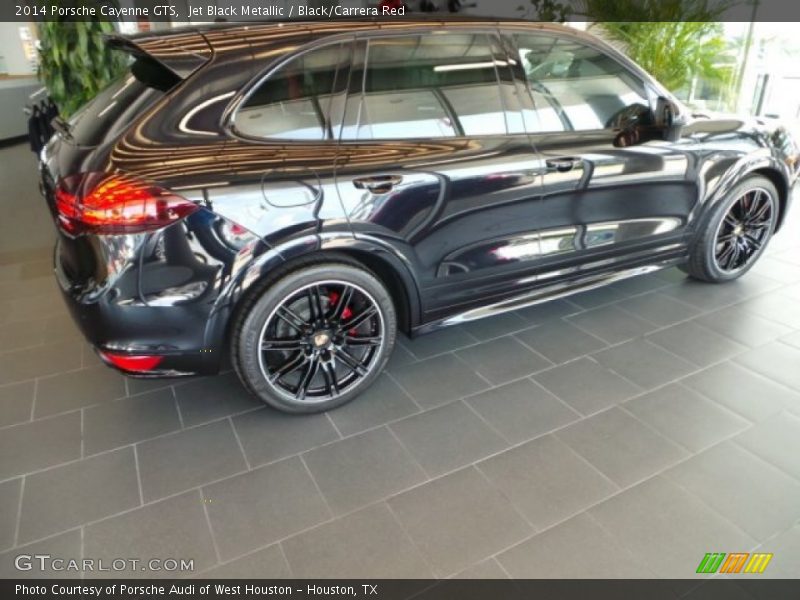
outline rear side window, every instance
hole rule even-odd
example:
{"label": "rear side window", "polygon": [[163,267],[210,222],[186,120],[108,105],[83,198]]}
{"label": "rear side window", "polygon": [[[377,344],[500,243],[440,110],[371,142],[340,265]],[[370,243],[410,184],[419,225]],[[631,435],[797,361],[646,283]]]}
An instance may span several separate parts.
{"label": "rear side window", "polygon": [[347,69],[351,59],[352,43],[348,42],[320,47],[296,56],[275,71],[248,96],[236,112],[233,125],[237,133],[251,137],[309,141],[333,139],[333,124],[341,120],[334,115],[342,113],[346,86]]}
{"label": "rear side window", "polygon": [[351,84],[341,138],[345,140],[428,138],[507,134],[506,115],[498,84],[497,67],[505,64],[495,58],[488,36],[484,34],[449,34],[419,35],[369,39],[366,53],[366,65],[355,65],[351,81],[361,84],[356,88]]}
{"label": "rear side window", "polygon": [[105,139],[114,139],[136,118],[179,82],[179,78],[167,69],[148,57],[142,57],[135,60],[127,71],[120,76],[80,109],[69,119],[71,135],[77,144],[84,146],[94,146],[99,144]]}
{"label": "rear side window", "polygon": [[530,132],[546,132],[596,130],[618,127],[620,120],[639,114],[649,114],[648,98],[643,83],[611,57],[596,49],[571,40],[545,35],[514,35],[522,65],[535,108],[524,112],[525,123]]}

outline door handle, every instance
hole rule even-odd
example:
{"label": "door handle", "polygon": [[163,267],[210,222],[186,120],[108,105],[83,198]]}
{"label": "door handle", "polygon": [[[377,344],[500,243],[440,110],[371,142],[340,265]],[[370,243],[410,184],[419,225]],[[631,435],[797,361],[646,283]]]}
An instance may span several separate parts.
{"label": "door handle", "polygon": [[396,175],[379,175],[369,177],[357,178],[353,180],[353,185],[358,189],[365,189],[375,194],[383,194],[388,192],[395,186],[402,182],[402,176]]}
{"label": "door handle", "polygon": [[545,163],[549,171],[566,172],[572,170],[580,159],[573,157],[557,157],[559,158],[546,159]]}

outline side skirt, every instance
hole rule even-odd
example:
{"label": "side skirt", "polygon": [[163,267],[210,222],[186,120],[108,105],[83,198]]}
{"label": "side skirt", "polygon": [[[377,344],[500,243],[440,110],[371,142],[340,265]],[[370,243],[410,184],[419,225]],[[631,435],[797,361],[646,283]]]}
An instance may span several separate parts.
{"label": "side skirt", "polygon": [[618,271],[588,275],[578,278],[560,282],[538,288],[517,296],[426,323],[413,329],[412,336],[421,335],[446,327],[476,320],[535,305],[605,286],[618,281],[672,267],[684,261],[686,257],[675,257],[650,264],[633,267]]}

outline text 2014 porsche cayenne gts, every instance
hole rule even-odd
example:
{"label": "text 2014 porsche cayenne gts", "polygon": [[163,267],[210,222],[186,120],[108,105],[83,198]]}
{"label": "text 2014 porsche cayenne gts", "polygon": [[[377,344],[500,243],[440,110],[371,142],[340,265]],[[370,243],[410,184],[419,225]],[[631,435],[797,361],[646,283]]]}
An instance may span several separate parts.
{"label": "text 2014 porsche cayenne gts", "polygon": [[106,362],[132,375],[151,376],[214,373],[227,353],[245,385],[268,404],[293,413],[325,410],[349,401],[373,382],[390,356],[398,329],[411,335],[540,302],[669,265],[681,265],[692,277],[716,283],[735,279],[750,269],[786,216],[797,171],[797,147],[783,128],[761,122],[693,117],[664,88],[624,56],[590,36],[558,26],[519,22],[432,20],[294,22],[216,27],[108,39],[132,57],[130,70],[65,123],[41,154],[42,186],[59,228],[54,271],[78,326]]}

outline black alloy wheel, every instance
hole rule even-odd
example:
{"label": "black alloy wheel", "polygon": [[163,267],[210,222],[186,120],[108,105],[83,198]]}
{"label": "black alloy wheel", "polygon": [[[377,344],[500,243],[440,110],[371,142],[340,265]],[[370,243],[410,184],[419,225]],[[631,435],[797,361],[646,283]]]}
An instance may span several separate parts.
{"label": "black alloy wheel", "polygon": [[777,224],[779,210],[778,193],[772,182],[762,176],[751,176],[737,184],[726,197],[710,210],[708,216],[700,224],[697,236],[690,247],[689,260],[681,268],[694,278],[704,281],[718,283],[734,280],[746,273],[764,252]]}
{"label": "black alloy wheel", "polygon": [[290,412],[317,412],[343,404],[366,388],[379,373],[393,347],[396,331],[394,309],[390,297],[378,280],[368,272],[337,264],[326,270],[322,267],[313,267],[293,274],[269,288],[244,321],[238,346],[234,348],[235,364],[242,380],[267,403]]}
{"label": "black alloy wheel", "polygon": [[260,363],[264,376],[277,393],[285,395],[293,402],[317,402],[330,400],[345,392],[367,375],[384,342],[382,317],[375,300],[364,290],[342,281],[324,281],[309,285],[297,291],[276,307],[266,322],[261,334]]}
{"label": "black alloy wheel", "polygon": [[759,252],[769,238],[771,233],[775,214],[774,198],[763,188],[754,188],[741,196],[732,204],[717,229],[715,252],[714,258],[718,268],[727,273],[733,273],[745,267]]}

